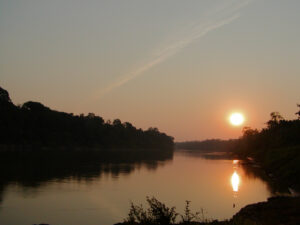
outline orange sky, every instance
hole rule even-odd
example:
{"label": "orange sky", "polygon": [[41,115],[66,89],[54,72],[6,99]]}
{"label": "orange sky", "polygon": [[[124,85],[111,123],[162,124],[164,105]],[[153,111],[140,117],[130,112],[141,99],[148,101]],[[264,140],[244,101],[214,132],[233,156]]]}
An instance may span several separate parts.
{"label": "orange sky", "polygon": [[39,101],[54,109],[78,114],[93,112],[107,119],[119,118],[123,121],[128,121],[141,128],[156,127],[174,137],[176,141],[216,138],[235,138],[241,135],[241,127],[233,127],[228,122],[228,117],[231,112],[238,111],[243,112],[246,118],[245,125],[257,128],[263,127],[271,111],[278,111],[288,119],[296,118],[294,114],[297,110],[296,104],[300,102],[300,73],[299,62],[300,58],[299,27],[300,16],[299,11],[300,1],[276,1],[226,0],[199,1],[188,3],[184,1],[142,1],[134,0],[130,3],[107,1],[31,1],[13,1],[0,1],[0,85],[9,91],[15,104],[19,104],[29,100]]}

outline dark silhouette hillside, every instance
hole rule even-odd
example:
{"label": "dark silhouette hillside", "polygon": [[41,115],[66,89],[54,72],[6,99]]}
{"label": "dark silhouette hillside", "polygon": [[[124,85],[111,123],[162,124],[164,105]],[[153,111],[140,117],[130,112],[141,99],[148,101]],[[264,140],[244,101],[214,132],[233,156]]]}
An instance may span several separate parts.
{"label": "dark silhouette hillside", "polygon": [[30,101],[25,103],[21,106],[17,106],[13,104],[7,91],[0,87],[0,142],[2,148],[14,146],[31,147],[35,146],[52,147],[58,146],[79,147],[95,147],[101,149],[108,149],[113,148],[124,149],[128,148],[135,149],[166,149],[171,150],[173,147],[173,138],[161,132],[156,128],[150,128],[147,130],[138,129],[128,122],[122,123],[119,119],[115,119],[112,123],[109,121],[105,122],[103,118],[92,113],[85,115],[74,115],[71,113],[59,112],[51,109],[38,102],[34,102]]}

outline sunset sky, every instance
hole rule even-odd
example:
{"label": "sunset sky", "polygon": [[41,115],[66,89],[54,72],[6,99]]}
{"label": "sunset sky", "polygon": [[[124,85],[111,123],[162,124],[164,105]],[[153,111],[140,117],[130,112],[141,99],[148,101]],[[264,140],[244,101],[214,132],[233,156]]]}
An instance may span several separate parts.
{"label": "sunset sky", "polygon": [[209,138],[235,138],[241,135],[242,126],[231,126],[227,120],[232,112],[242,112],[245,117],[244,125],[261,129],[269,118],[270,111],[278,111],[287,119],[296,118],[297,104],[300,100],[300,0],[194,0],[189,1],[175,0],[106,0],[0,0],[0,86],[9,91],[14,104],[21,104],[29,100],[38,101],[53,109],[77,114],[93,112],[106,120],[118,118],[130,122],[138,128],[158,127],[163,132],[175,137],[175,141],[194,140],[201,140]]}

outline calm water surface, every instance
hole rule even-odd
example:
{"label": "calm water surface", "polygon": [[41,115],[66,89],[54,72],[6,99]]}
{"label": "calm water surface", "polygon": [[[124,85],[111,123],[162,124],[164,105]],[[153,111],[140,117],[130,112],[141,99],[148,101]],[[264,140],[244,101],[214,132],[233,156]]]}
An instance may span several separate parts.
{"label": "calm water surface", "polygon": [[145,204],[145,196],[153,196],[170,206],[176,206],[177,212],[182,212],[186,200],[191,200],[191,209],[198,211],[203,207],[206,218],[223,219],[229,218],[243,207],[248,204],[266,200],[271,194],[266,183],[243,168],[238,160],[219,160],[207,159],[202,157],[181,152],[176,152],[172,159],[154,162],[124,163],[104,163],[96,171],[90,170],[84,174],[77,173],[56,178],[55,174],[48,179],[42,179],[37,183],[30,181],[24,181],[20,182],[16,179],[9,182],[4,186],[0,184],[0,225],[29,225],[37,223],[48,223],[52,225],[111,225],[117,222],[121,222],[127,215],[131,201]]}

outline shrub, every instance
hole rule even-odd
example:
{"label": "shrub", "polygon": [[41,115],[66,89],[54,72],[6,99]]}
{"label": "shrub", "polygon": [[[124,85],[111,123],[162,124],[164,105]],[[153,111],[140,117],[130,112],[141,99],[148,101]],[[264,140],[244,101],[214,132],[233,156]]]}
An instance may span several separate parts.
{"label": "shrub", "polygon": [[175,206],[170,208],[168,207],[163,203],[159,201],[155,198],[153,197],[151,198],[147,197],[147,203],[150,207],[146,210],[144,209],[142,205],[135,205],[131,203],[130,213],[129,211],[128,218],[124,221],[130,224],[136,224],[134,223],[142,224],[147,225],[145,224],[166,225],[174,224],[176,219],[178,215],[175,210]]}

